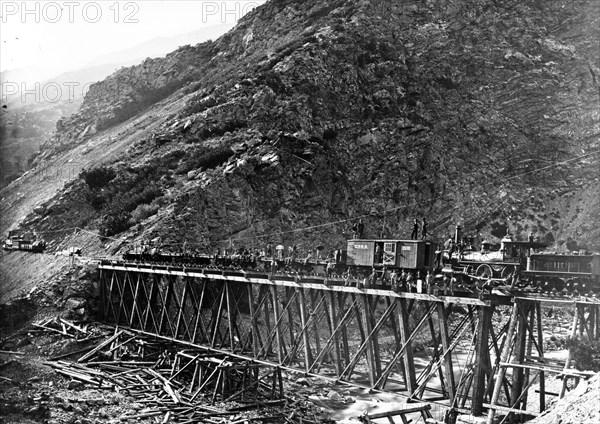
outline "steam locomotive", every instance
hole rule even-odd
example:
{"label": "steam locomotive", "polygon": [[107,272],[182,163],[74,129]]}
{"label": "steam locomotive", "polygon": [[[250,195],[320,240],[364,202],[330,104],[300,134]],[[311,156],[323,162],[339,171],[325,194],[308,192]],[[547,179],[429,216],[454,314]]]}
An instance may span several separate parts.
{"label": "steam locomotive", "polygon": [[499,249],[493,249],[490,243],[484,241],[480,250],[475,250],[468,238],[461,237],[461,227],[457,226],[454,239],[443,253],[444,271],[453,273],[476,280],[492,280],[511,291],[524,291],[547,292],[555,294],[587,294],[597,295],[600,291],[600,254],[559,254],[542,252],[548,245],[530,239],[526,241],[513,241],[508,234],[501,240]]}

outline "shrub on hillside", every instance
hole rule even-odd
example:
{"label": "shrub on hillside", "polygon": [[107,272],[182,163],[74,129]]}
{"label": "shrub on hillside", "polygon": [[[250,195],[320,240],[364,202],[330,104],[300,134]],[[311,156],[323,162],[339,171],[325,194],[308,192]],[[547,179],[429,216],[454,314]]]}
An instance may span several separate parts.
{"label": "shrub on hillside", "polygon": [[88,170],[83,170],[80,174],[80,178],[82,178],[91,189],[97,189],[102,188],[108,185],[116,176],[116,172],[112,169],[106,166],[102,166]]}
{"label": "shrub on hillside", "polygon": [[133,221],[137,223],[141,222],[151,216],[155,215],[160,208],[158,204],[153,203],[151,204],[140,204],[131,214]]}
{"label": "shrub on hillside", "polygon": [[155,185],[150,186],[146,187],[139,193],[131,192],[126,193],[126,200],[123,202],[122,207],[123,211],[130,212],[134,210],[139,206],[143,204],[147,204],[151,203],[154,199],[162,195],[162,191],[159,187]]}
{"label": "shrub on hillside", "polygon": [[227,147],[219,147],[215,148],[201,148],[190,154],[190,158],[180,165],[177,170],[178,173],[183,174],[195,169],[203,168],[206,169],[212,169],[222,164],[234,154],[233,150]]}
{"label": "shrub on hillside", "polygon": [[600,371],[600,340],[596,340],[591,343],[586,339],[581,339],[577,338],[568,338],[565,345],[569,351],[577,369],[582,370],[590,370],[596,372]]}
{"label": "shrub on hillside", "polygon": [[108,215],[104,217],[103,221],[100,226],[100,234],[104,236],[109,237],[120,233],[130,228],[133,223],[130,217],[130,214],[124,213],[113,215]]}

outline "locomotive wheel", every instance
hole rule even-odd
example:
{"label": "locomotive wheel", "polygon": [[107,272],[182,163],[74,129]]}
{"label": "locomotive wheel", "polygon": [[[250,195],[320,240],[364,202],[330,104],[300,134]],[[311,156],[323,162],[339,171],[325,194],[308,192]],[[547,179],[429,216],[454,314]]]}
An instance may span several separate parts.
{"label": "locomotive wheel", "polygon": [[507,266],[502,269],[500,277],[502,278],[506,278],[510,277],[513,273],[514,271],[514,267],[512,266]]}
{"label": "locomotive wheel", "polygon": [[555,288],[557,292],[561,292],[565,287],[565,282],[561,279],[557,277],[550,279],[551,283],[551,285]]}
{"label": "locomotive wheel", "polygon": [[490,266],[486,264],[481,264],[476,270],[476,274],[478,277],[491,278],[492,278],[493,274],[493,270]]}
{"label": "locomotive wheel", "polygon": [[565,285],[565,289],[566,289],[568,293],[572,293],[575,289],[575,279],[568,279]]}
{"label": "locomotive wheel", "polygon": [[589,285],[587,280],[583,278],[577,278],[575,281],[576,289],[582,294],[586,294],[591,291],[591,286]]}

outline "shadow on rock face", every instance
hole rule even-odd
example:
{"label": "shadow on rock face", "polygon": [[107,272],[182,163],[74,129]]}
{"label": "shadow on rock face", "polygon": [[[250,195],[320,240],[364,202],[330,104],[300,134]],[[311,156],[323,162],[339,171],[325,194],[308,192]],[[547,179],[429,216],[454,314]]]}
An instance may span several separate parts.
{"label": "shadow on rock face", "polygon": [[35,316],[36,312],[36,307],[32,299],[22,298],[21,299],[17,299],[7,304],[0,305],[0,334],[3,335],[9,334],[18,330],[26,324],[29,320]]}

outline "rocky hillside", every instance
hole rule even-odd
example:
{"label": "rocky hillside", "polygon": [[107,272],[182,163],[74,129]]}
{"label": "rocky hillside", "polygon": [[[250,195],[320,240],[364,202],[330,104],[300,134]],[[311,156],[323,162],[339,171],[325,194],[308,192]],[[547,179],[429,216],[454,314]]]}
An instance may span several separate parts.
{"label": "rocky hillside", "polygon": [[[57,247],[66,243],[62,229],[82,228],[103,236],[115,253],[127,242],[161,236],[163,243],[208,249],[232,244],[257,247],[267,241],[298,245],[303,250],[322,242],[327,249],[343,245],[355,218],[366,217],[367,236],[408,237],[411,218],[427,216],[433,236],[442,240],[458,221],[471,233],[498,238],[508,229],[520,239],[533,232],[535,237],[556,244],[556,249],[600,249],[599,182],[600,116],[599,4],[592,0],[505,1],[477,0],[395,2],[379,0],[270,1],[244,17],[233,30],[216,41],[184,47],[162,58],[121,70],[91,87],[78,113],[60,122],[56,133],[43,147],[31,171],[2,191],[2,231],[19,224],[40,232]],[[34,183],[41,170],[77,162],[76,172],[43,185]],[[81,233],[67,242],[85,243],[98,236]]]}

